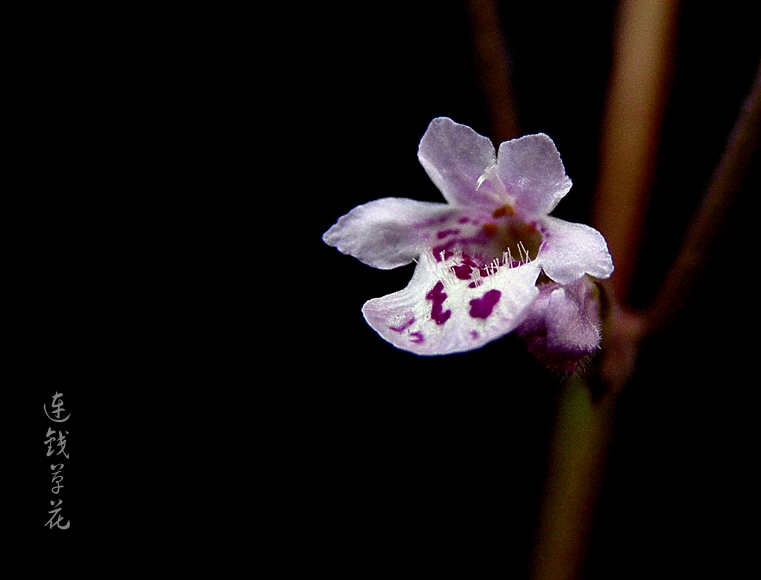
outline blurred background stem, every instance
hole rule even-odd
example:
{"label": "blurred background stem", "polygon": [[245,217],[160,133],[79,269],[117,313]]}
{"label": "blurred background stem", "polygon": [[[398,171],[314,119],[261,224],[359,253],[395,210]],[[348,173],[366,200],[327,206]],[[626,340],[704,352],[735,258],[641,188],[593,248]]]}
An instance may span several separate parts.
{"label": "blurred background stem", "polygon": [[[758,151],[761,132],[761,67],[683,244],[650,309],[643,313],[629,310],[631,288],[639,255],[659,146],[664,108],[670,89],[681,4],[680,0],[623,0],[619,6],[613,45],[614,55],[600,137],[600,160],[592,223],[606,238],[617,270],[605,284],[603,346],[587,376],[575,376],[566,381],[560,395],[531,565],[532,580],[570,580],[582,578],[595,509],[602,484],[618,394],[629,382],[634,372],[639,345],[645,334],[667,327],[705,266],[731,204]],[[493,0],[466,0],[474,45],[474,57],[490,121],[490,135],[496,144],[521,134],[509,76],[508,59],[497,7]]]}
{"label": "blurred background stem", "polygon": [[664,105],[670,84],[679,2],[667,0],[629,0],[621,3],[616,28],[613,67],[610,78],[600,144],[600,165],[592,223],[607,239],[616,270],[608,285],[616,302],[626,304],[638,255],[660,137]]}
{"label": "blurred background stem", "polygon": [[586,557],[586,548],[602,479],[600,475],[604,470],[614,411],[614,395],[594,401],[589,387],[583,379],[577,375],[566,381],[560,398],[542,505],[537,529],[535,557],[533,561],[532,579],[568,579],[580,577]]}
{"label": "blurred background stem", "polygon": [[625,309],[639,250],[660,134],[665,97],[670,85],[672,56],[679,2],[663,0],[631,0],[621,3],[616,30],[613,64],[600,144],[600,171],[595,200],[593,224],[606,238],[617,270],[606,284],[607,297],[606,318],[603,331],[603,349],[596,363],[595,386],[578,375],[566,381],[561,396],[550,450],[548,472],[540,513],[531,570],[532,580],[572,580],[582,577],[587,555],[590,532],[603,478],[617,395],[629,380],[634,369],[642,325],[638,317]]}
{"label": "blurred background stem", "polygon": [[466,7],[470,21],[471,35],[473,39],[473,57],[490,124],[489,133],[492,140],[497,144],[520,136],[520,127],[519,118],[514,103],[513,92],[509,74],[507,53],[499,13],[494,0],[466,0]]}
{"label": "blurred background stem", "polygon": [[677,258],[668,273],[647,313],[647,331],[653,333],[668,327],[677,315],[687,296],[695,285],[700,275],[711,261],[730,209],[748,174],[757,156],[761,142],[761,62],[755,79],[741,109],[737,120],[731,132],[719,163],[713,174],[702,201],[690,225]]}

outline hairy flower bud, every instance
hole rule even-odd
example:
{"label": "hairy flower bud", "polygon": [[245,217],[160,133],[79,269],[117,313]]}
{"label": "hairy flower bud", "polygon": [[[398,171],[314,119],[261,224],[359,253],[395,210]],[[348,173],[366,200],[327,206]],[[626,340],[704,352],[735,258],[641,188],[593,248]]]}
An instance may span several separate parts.
{"label": "hairy flower bud", "polygon": [[563,285],[553,282],[539,285],[539,295],[530,307],[525,319],[516,332],[526,339],[529,351],[541,362],[554,371],[564,374],[575,372],[599,347],[601,339],[600,324],[600,290],[590,277],[586,276],[571,285]]}

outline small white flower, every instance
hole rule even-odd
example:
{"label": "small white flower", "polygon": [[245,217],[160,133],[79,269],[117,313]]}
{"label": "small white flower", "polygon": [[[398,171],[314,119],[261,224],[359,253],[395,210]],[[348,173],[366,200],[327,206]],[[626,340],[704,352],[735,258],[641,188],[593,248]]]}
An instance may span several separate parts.
{"label": "small white flower", "polygon": [[531,135],[501,143],[498,157],[491,142],[471,129],[446,118],[434,119],[421,140],[417,157],[448,203],[431,203],[399,198],[383,198],[354,208],[325,233],[322,240],[372,266],[386,270],[417,261],[417,266],[409,285],[401,291],[368,301],[362,309],[367,322],[385,339],[401,349],[424,355],[438,355],[475,349],[518,328],[539,293],[536,283],[541,271],[558,285],[571,285],[586,275],[607,279],[614,269],[603,235],[588,226],[567,222],[548,215],[572,187],[553,141],[545,134]]}

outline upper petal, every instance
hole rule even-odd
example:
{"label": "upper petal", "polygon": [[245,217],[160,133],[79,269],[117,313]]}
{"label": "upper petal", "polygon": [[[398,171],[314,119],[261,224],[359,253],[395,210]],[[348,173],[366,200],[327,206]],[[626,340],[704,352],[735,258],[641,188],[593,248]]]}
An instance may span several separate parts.
{"label": "upper petal", "polygon": [[571,188],[571,180],[567,177],[562,161],[553,141],[545,134],[530,135],[504,142],[499,147],[497,166],[497,173],[509,193],[516,197],[516,207],[523,213],[545,215],[550,213]]}
{"label": "upper petal", "polygon": [[496,159],[494,146],[488,138],[480,135],[468,126],[456,123],[447,117],[439,117],[431,122],[419,145],[418,158],[433,182],[440,190],[448,202],[454,205],[477,205],[500,206],[500,201],[491,188],[479,188],[479,179],[490,166],[494,165]]}
{"label": "upper petal", "polygon": [[538,292],[535,283],[539,273],[539,266],[534,262],[511,268],[503,266],[492,274],[479,280],[478,285],[471,281],[458,279],[450,270],[452,264],[447,260],[438,262],[429,254],[425,254],[418,263],[412,279],[405,289],[383,297],[370,300],[363,307],[364,318],[383,338],[399,348],[422,355],[438,355],[473,350],[514,330],[520,323]]}
{"label": "upper petal", "polygon": [[600,279],[606,279],[612,274],[614,267],[605,239],[597,230],[583,224],[573,223],[547,216],[542,221],[543,242],[537,258],[548,277],[561,284],[571,284],[587,274]]}

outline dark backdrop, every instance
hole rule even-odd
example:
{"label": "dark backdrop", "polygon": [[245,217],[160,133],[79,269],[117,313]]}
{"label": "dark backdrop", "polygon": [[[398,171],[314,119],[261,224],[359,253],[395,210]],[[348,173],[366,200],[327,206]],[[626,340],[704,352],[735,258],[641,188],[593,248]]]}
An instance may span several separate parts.
{"label": "dark backdrop", "polygon": [[[432,117],[447,116],[487,134],[488,121],[475,72],[466,11],[457,2],[287,7],[286,11],[209,12],[206,8],[159,9],[131,4],[93,11],[41,2],[21,11],[14,75],[14,194],[12,250],[21,323],[13,341],[35,409],[62,390],[72,410],[69,510],[78,538],[125,534],[145,550],[161,551],[161,538],[179,537],[204,544],[218,538],[229,555],[275,554],[284,569],[300,566],[355,578],[380,570],[431,576],[485,577],[481,567],[498,568],[503,576],[525,577],[560,379],[541,368],[510,335],[473,353],[424,359],[393,349],[366,326],[359,311],[365,300],[404,288],[413,270],[375,271],[321,243],[321,234],[353,206],[388,195],[435,201],[441,198],[416,159],[417,145]],[[593,536],[587,578],[689,576],[710,562],[730,567],[747,544],[742,521],[751,504],[753,333],[753,281],[744,271],[752,262],[750,197],[759,184],[757,170],[738,201],[706,275],[673,329],[645,345],[635,379],[621,397],[607,477]],[[746,2],[707,7],[688,2],[681,15],[672,88],[668,95],[648,226],[633,296],[636,307],[648,305],[702,194],[758,66],[761,46]],[[554,213],[563,219],[588,222],[597,169],[600,125],[610,65],[617,2],[499,4],[522,132],[546,132],[556,142],[575,187]],[[41,489],[26,519],[44,522],[48,496],[44,450],[40,440],[34,487]],[[42,416],[30,426],[28,441],[38,441],[46,420]]]}
{"label": "dark backdrop", "polygon": [[[335,146],[313,166],[313,180],[324,185],[305,196],[313,210],[314,277],[324,289],[318,305],[310,288],[301,303],[321,321],[310,347],[320,353],[319,376],[328,376],[326,386],[309,392],[311,403],[325,414],[315,422],[320,453],[307,453],[332,484],[322,489],[335,503],[323,514],[371,536],[371,542],[354,538],[353,546],[382,561],[409,550],[424,566],[447,567],[452,553],[466,554],[466,568],[488,562],[522,578],[531,541],[559,380],[536,365],[510,336],[473,353],[426,360],[393,349],[366,326],[359,311],[364,300],[403,288],[412,268],[392,272],[376,271],[317,242],[321,233],[355,205],[388,195],[435,201],[441,198],[416,160],[417,144],[432,117],[449,116],[486,134],[488,122],[476,79],[465,11],[458,7],[420,12],[368,11],[352,19],[354,25],[327,40],[313,79],[327,91],[317,99],[312,113],[335,137]],[[747,541],[741,515],[752,506],[748,476],[753,447],[753,413],[744,405],[751,393],[749,325],[755,324],[757,313],[738,304],[749,232],[750,199],[758,184],[758,165],[740,197],[706,274],[674,327],[644,345],[636,377],[621,397],[607,477],[591,545],[587,578],[690,576],[710,564],[725,572],[736,566]],[[712,173],[759,64],[760,46],[749,15],[735,5],[701,7],[687,2],[680,18],[671,91],[667,94],[663,129],[646,232],[632,298],[635,307],[647,307],[678,249],[680,240]],[[600,125],[612,55],[616,3],[596,2],[520,4],[499,3],[522,132],[547,132],[556,142],[574,187],[553,213],[565,219],[588,222],[598,163]],[[303,139],[295,150],[308,152],[313,139]],[[332,429],[320,428],[327,417]]]}

